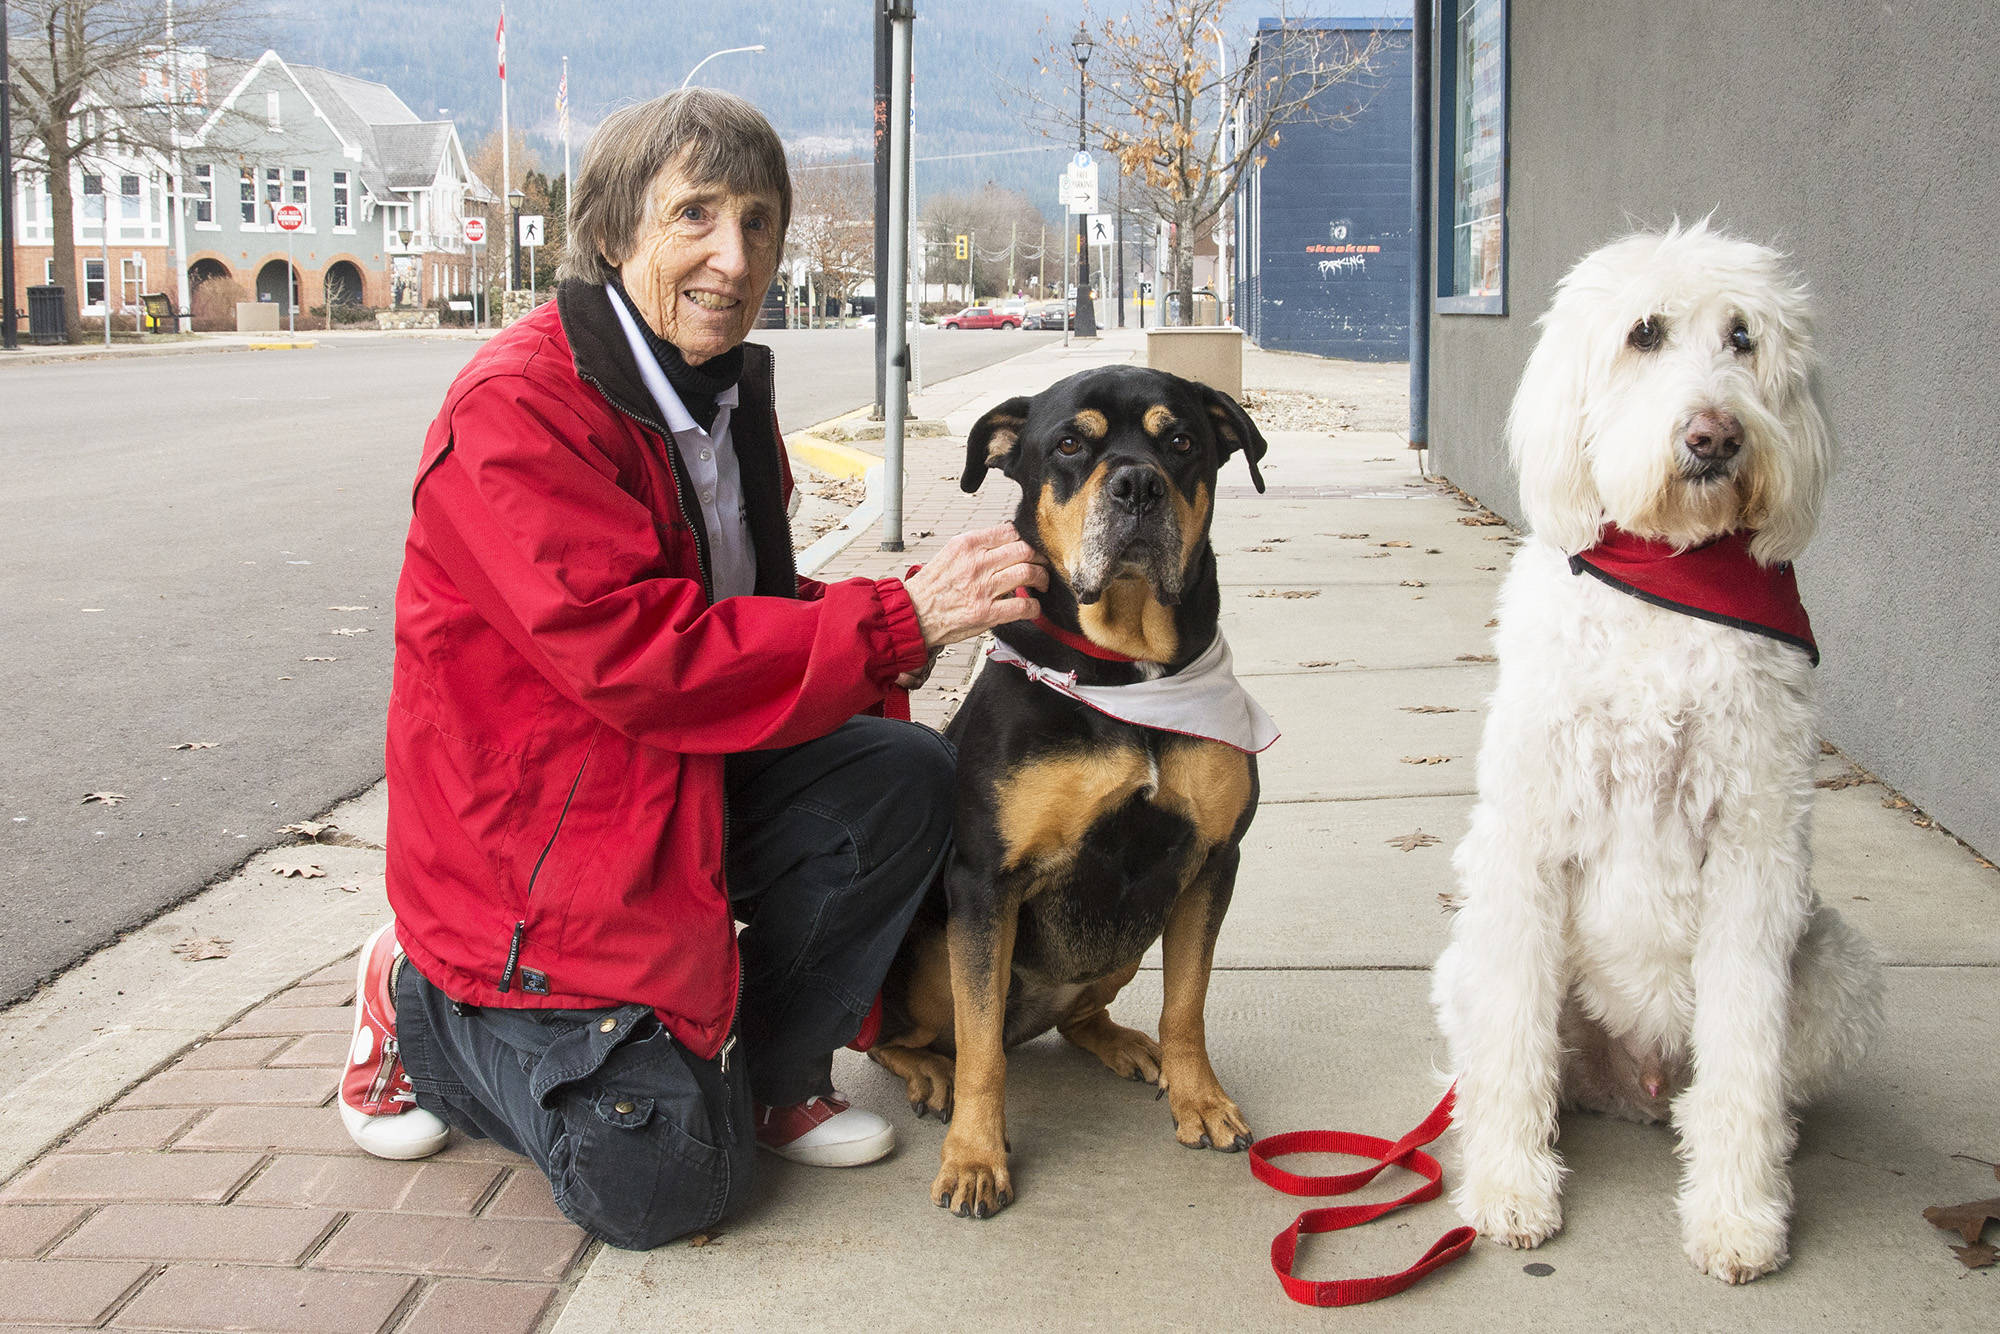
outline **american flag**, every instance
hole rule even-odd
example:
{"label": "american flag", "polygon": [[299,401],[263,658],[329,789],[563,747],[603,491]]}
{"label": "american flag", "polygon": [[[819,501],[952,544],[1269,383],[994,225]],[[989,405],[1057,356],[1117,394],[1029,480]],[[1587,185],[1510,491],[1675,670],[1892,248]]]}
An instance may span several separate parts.
{"label": "american flag", "polygon": [[560,134],[566,138],[569,130],[569,99],[567,89],[566,66],[556,94],[555,106],[558,117]]}

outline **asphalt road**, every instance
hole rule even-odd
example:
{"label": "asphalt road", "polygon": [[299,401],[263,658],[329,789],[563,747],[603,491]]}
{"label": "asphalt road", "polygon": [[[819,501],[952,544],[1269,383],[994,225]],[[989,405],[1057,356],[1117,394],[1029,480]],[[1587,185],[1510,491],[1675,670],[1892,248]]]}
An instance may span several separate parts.
{"label": "asphalt road", "polygon": [[[471,341],[331,339],[308,351],[198,354],[0,368],[0,596],[7,610],[0,651],[0,813],[0,1006],[283,839],[279,826],[316,815],[378,780],[391,654],[391,606],[408,514],[407,490],[425,429],[453,375],[477,350]],[[793,431],[873,400],[871,332],[760,332],[777,353],[781,425]],[[928,332],[918,351],[932,383],[1026,350],[1054,334]],[[123,794],[115,805],[83,800],[90,793]]]}

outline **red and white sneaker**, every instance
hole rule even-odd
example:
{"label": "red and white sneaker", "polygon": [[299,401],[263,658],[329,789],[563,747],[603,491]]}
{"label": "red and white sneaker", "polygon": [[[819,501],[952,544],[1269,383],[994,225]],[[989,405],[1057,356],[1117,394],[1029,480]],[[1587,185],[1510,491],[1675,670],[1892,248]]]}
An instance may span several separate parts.
{"label": "red and white sneaker", "polygon": [[360,952],[357,968],[354,1031],[339,1091],[339,1109],[344,1126],[356,1145],[373,1156],[396,1160],[419,1159],[438,1152],[445,1144],[449,1129],[439,1117],[416,1106],[414,1091],[399,1055],[391,981],[395,960],[402,955],[392,921],[373,934]]}
{"label": "red and white sneaker", "polygon": [[854,1108],[837,1093],[785,1107],[771,1108],[753,1104],[756,1137],[760,1146],[786,1159],[811,1166],[834,1167],[860,1166],[880,1159],[894,1149],[894,1130],[886,1120],[863,1109]]}

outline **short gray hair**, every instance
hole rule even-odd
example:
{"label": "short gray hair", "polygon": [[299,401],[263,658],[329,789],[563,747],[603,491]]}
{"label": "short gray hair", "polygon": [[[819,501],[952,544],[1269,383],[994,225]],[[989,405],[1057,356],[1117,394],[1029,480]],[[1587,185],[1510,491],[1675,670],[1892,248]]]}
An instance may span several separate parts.
{"label": "short gray hair", "polygon": [[779,200],[779,232],[781,244],[792,210],[792,191],[783,143],[766,118],[748,100],[719,90],[695,87],[677,90],[615,112],[601,124],[589,142],[570,197],[566,246],[557,276],[601,284],[611,280],[636,241],[645,222],[650,188],[663,168],[675,164],[696,184],[718,184],[736,194],[771,194]]}

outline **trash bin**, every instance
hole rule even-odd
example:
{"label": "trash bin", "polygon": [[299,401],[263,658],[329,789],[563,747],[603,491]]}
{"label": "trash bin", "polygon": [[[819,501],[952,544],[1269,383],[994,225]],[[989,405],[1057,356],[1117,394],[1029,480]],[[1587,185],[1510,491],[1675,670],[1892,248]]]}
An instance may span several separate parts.
{"label": "trash bin", "polygon": [[59,285],[41,285],[28,287],[29,339],[36,344],[58,344],[67,342],[65,288]]}

